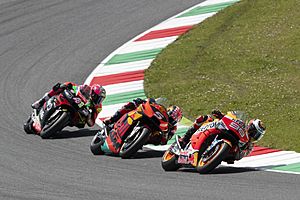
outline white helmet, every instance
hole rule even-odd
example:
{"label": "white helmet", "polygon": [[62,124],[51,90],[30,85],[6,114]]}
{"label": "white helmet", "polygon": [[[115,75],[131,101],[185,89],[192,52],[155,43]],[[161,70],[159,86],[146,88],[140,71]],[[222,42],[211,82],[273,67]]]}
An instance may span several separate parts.
{"label": "white helmet", "polygon": [[264,136],[266,128],[262,122],[261,120],[257,119],[253,119],[251,120],[250,120],[247,126],[246,130],[250,138],[251,142],[255,143],[257,142]]}

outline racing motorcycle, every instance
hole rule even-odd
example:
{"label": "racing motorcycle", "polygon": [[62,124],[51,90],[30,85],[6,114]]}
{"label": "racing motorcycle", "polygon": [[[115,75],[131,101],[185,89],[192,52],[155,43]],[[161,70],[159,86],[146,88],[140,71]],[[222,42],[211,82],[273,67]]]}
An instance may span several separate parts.
{"label": "racing motorcycle", "polygon": [[32,113],[24,124],[24,129],[26,133],[31,134],[36,134],[40,135],[44,139],[49,138],[53,136],[59,132],[67,126],[76,126],[79,128],[83,128],[85,124],[85,120],[89,113],[89,110],[85,106],[85,104],[90,95],[88,91],[79,90],[75,93],[73,89],[65,89],[61,94],[55,95],[45,102],[43,106],[39,109],[33,109]]}
{"label": "racing motorcycle", "polygon": [[91,152],[95,155],[109,154],[118,155],[124,158],[128,158],[132,156],[147,143],[156,138],[161,138],[162,134],[168,130],[168,117],[166,108],[162,105],[147,100],[146,102],[141,104],[134,110],[124,115],[114,124],[112,128],[107,127],[102,123],[100,126],[100,130],[93,138],[90,146]]}
{"label": "racing motorcycle", "polygon": [[245,118],[245,114],[241,112],[229,112],[220,120],[215,120],[211,122],[206,121],[193,135],[185,148],[181,148],[179,141],[177,136],[175,141],[164,154],[162,158],[162,168],[166,171],[175,171],[182,167],[194,167],[198,172],[203,174],[208,173],[215,169],[222,161],[232,162],[232,161],[241,159],[244,151],[245,151],[244,147],[248,144],[249,139],[247,134],[245,132],[245,124],[242,118]]}

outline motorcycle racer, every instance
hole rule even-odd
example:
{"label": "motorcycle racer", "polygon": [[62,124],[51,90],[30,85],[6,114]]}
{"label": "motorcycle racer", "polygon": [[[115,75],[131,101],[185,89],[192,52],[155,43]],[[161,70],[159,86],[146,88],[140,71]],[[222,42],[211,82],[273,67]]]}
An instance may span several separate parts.
{"label": "motorcycle racer", "polygon": [[[83,84],[85,85],[78,85],[72,82],[66,82],[62,84],[60,83],[55,84],[50,91],[46,93],[43,97],[32,104],[31,107],[38,110],[43,106],[45,102],[51,98],[52,96],[57,95],[61,93],[66,89],[71,90],[75,94],[79,94],[83,95],[86,99],[85,106],[89,112],[89,113],[86,114],[86,124],[91,127],[94,126],[97,115],[101,112],[102,108],[102,103],[106,96],[106,91],[101,85],[97,84],[90,86]],[[77,128],[83,128],[85,124],[79,124],[75,126],[79,127]],[[80,93],[77,92],[80,91]]]}
{"label": "motorcycle racer", "polygon": [[[177,123],[181,120],[182,116],[182,109],[177,106],[171,106],[167,108],[167,113],[169,117],[169,124],[168,132],[164,133],[163,133],[161,138],[150,138],[148,142],[149,143],[157,145],[159,144],[164,145],[166,144],[168,140],[170,140],[175,133],[177,129]],[[109,118],[106,119],[102,122],[108,127],[109,127],[116,122],[125,114],[135,109],[141,104],[146,102],[147,101],[139,98],[137,98],[130,102],[126,103],[123,107],[118,110],[114,115]],[[154,103],[158,103],[159,100],[156,100],[152,98],[149,98],[149,101]]]}
{"label": "motorcycle racer", "polygon": [[[252,119],[247,123],[249,124],[245,127],[245,131],[248,135],[249,140],[245,143],[239,143],[241,151],[239,155],[235,158],[237,160],[239,160],[246,156],[250,154],[253,148],[254,144],[255,143],[259,141],[263,136],[265,133],[266,128],[262,121],[258,119]],[[210,122],[214,121],[212,117],[209,115],[199,115],[195,120],[193,124],[187,131],[183,136],[182,138],[179,138],[179,142],[181,147],[184,148],[187,144],[194,133],[200,128],[202,124],[206,122]],[[223,118],[224,114],[220,111],[218,110],[214,110],[213,109],[212,114],[215,118],[219,120]],[[228,160],[227,163],[229,164],[233,164],[234,160],[233,158],[233,160]]]}

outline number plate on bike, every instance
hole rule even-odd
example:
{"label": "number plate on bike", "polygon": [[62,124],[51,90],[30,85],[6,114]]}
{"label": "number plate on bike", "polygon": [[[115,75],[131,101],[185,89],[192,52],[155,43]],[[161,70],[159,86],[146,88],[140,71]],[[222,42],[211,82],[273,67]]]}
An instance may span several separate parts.
{"label": "number plate on bike", "polygon": [[187,152],[181,152],[178,158],[178,163],[183,164],[192,164],[194,161],[194,154],[191,154]]}

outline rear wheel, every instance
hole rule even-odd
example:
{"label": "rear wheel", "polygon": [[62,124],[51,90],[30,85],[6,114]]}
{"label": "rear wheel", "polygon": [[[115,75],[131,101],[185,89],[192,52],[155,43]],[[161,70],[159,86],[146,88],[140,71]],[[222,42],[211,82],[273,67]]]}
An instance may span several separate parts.
{"label": "rear wheel", "polygon": [[231,147],[230,146],[230,145],[225,142],[221,142],[215,146],[206,154],[201,156],[197,166],[196,169],[198,172],[203,174],[211,172],[214,169],[220,164],[227,155]]}
{"label": "rear wheel", "polygon": [[177,163],[178,157],[177,155],[173,153],[168,150],[164,153],[164,154],[162,158],[161,164],[163,169],[166,171],[175,171],[179,169],[180,167],[181,166]]}
{"label": "rear wheel", "polygon": [[140,128],[135,134],[131,134],[128,138],[127,137],[120,150],[120,151],[119,155],[123,158],[128,158],[134,155],[138,150],[142,148],[142,147],[146,142],[150,134],[151,133],[149,129],[145,128]]}
{"label": "rear wheel", "polygon": [[95,155],[103,155],[104,153],[101,149],[101,147],[103,143],[103,139],[100,137],[99,137],[98,133],[97,133],[92,140],[91,145],[90,143],[90,148],[91,152]]}
{"label": "rear wheel", "polygon": [[32,129],[33,121],[30,115],[28,119],[24,124],[24,131],[28,134],[33,134],[34,133]]}
{"label": "rear wheel", "polygon": [[50,138],[50,137],[54,135],[58,132],[59,132],[68,124],[69,120],[69,116],[67,112],[58,111],[60,112],[56,112],[47,120],[49,120],[45,125],[42,130],[40,134],[40,136],[44,139]]}

